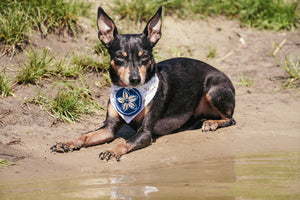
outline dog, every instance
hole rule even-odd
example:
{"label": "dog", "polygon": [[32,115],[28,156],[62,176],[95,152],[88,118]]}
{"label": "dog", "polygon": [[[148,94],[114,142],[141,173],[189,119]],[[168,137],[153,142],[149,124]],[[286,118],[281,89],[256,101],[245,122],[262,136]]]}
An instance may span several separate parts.
{"label": "dog", "polygon": [[162,15],[162,6],[149,21],[141,34],[119,34],[116,26],[112,19],[99,6],[97,15],[98,37],[107,49],[111,59],[109,72],[112,83],[110,98],[107,107],[106,119],[103,126],[95,131],[87,133],[72,141],[58,143],[51,147],[52,152],[67,152],[94,145],[109,142],[115,139],[117,134],[123,125],[128,124],[136,130],[136,134],[124,142],[119,144],[111,150],[99,153],[99,159],[109,161],[112,157],[119,161],[121,156],[127,153],[150,145],[154,137],[169,134],[181,130],[202,128],[202,131],[214,131],[219,128],[237,124],[233,118],[235,104],[235,89],[229,78],[219,70],[201,61],[187,58],[175,58],[156,63],[154,59],[152,50],[161,37]]}

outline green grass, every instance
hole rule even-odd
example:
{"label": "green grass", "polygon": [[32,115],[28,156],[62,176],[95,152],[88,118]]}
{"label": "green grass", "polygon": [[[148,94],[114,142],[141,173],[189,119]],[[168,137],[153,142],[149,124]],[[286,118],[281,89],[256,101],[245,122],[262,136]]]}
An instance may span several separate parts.
{"label": "green grass", "polygon": [[2,97],[6,97],[10,95],[12,96],[13,94],[10,84],[9,78],[5,75],[5,70],[4,68],[1,72],[0,70],[0,96]]}
{"label": "green grass", "polygon": [[[42,93],[39,91],[37,96],[31,100],[26,102],[26,103],[30,102],[41,106],[45,108],[50,115],[56,119],[61,120],[65,122],[70,122],[79,121],[84,116],[95,113],[100,109],[103,110],[105,109],[95,101],[91,92],[87,86],[82,80],[81,85],[77,85],[70,82],[60,84],[46,92]],[[53,92],[49,93],[54,90],[54,89],[58,91],[56,94],[52,95]]]}
{"label": "green grass", "polygon": [[183,45],[181,46],[175,46],[170,49],[170,53],[172,56],[173,57],[190,57],[192,56],[192,52],[191,48],[187,45]]}
{"label": "green grass", "polygon": [[98,56],[102,56],[104,59],[108,59],[109,61],[109,57],[110,58],[106,48],[99,40],[94,47],[94,51]]}
{"label": "green grass", "polygon": [[[103,109],[93,98],[92,94],[87,85],[83,80],[84,69],[93,68],[100,68],[103,64],[95,61],[90,57],[85,57],[82,60],[78,55],[69,57],[68,54],[61,58],[46,49],[38,50],[30,49],[27,53],[27,59],[22,70],[21,69],[17,77],[17,82],[20,84],[28,83],[40,85],[41,81],[46,78],[51,78],[55,86],[50,88],[49,91],[42,93],[39,90],[37,97],[27,102],[29,102],[40,105],[46,109],[48,113],[56,119],[60,119],[69,122],[80,120],[83,115],[90,114],[97,112],[98,109]],[[56,81],[57,76],[62,83]],[[76,84],[79,78],[81,84]],[[69,77],[75,78],[75,80],[69,79]],[[54,95],[53,91],[59,91]]]}
{"label": "green grass", "polygon": [[99,40],[93,48],[96,55],[97,53],[98,58],[96,61],[92,56],[88,55],[80,55],[74,52],[73,51],[71,64],[72,64],[81,68],[98,72],[107,72],[110,66],[110,57],[106,49],[100,41]]}
{"label": "green grass", "polygon": [[254,80],[249,77],[250,76],[244,77],[242,73],[239,75],[240,83],[237,84],[247,87],[254,87],[255,83],[254,85]]}
{"label": "green grass", "polygon": [[99,40],[94,47],[94,52],[100,57],[101,61],[100,69],[103,71],[103,70],[106,71],[109,69],[110,65],[110,56],[107,50],[104,46]]}
{"label": "green grass", "polygon": [[192,0],[193,4],[191,8],[194,13],[206,16],[223,15],[227,16],[229,18],[235,18],[240,20],[241,24],[261,29],[282,30],[282,29],[289,30],[294,29],[299,22],[299,12],[297,15],[297,7],[299,3],[299,0],[286,1],[284,0],[240,0],[236,1],[232,0],[203,0],[201,1],[193,1]]}
{"label": "green grass", "polygon": [[291,57],[285,59],[285,62],[281,63],[280,66],[287,72],[288,76],[284,84],[284,87],[287,88],[299,88],[300,86],[300,57],[295,58]]}
{"label": "green grass", "polygon": [[79,56],[73,56],[71,61],[69,58],[69,54],[67,54],[63,57],[59,59],[57,55],[46,49],[39,50],[31,49],[26,52],[26,60],[22,68],[17,76],[17,83],[24,84],[28,83],[33,84],[39,83],[44,78],[54,77],[71,78],[75,78],[79,76],[83,73],[84,68],[89,67],[101,66],[104,63],[99,63],[95,61],[90,57],[86,58],[82,60]]}
{"label": "green grass", "polygon": [[80,77],[84,70],[81,66],[73,64],[72,63],[68,58],[68,53],[65,57],[60,60],[56,61],[54,65],[50,71],[49,71],[53,76],[62,77],[63,79],[72,78]]}
{"label": "green grass", "polygon": [[135,21],[136,24],[142,22],[142,21],[147,22],[154,14],[157,11],[158,7],[162,5],[164,8],[164,12],[168,15],[172,15],[176,14],[179,18],[184,18],[188,15],[189,11],[187,7],[185,5],[189,2],[186,0],[150,0],[152,1],[146,0],[113,0],[113,4],[110,6],[112,10],[114,15],[120,15],[121,19],[126,18]]}
{"label": "green grass", "polygon": [[7,161],[8,160],[0,159],[0,169],[3,168],[7,167],[11,165],[16,165],[16,163]]}
{"label": "green grass", "polygon": [[109,64],[105,63],[106,62],[101,62],[97,61],[90,56],[88,55],[78,55],[74,53],[73,56],[72,60],[72,64],[74,64],[76,66],[82,67],[84,69],[95,71],[97,72],[102,71],[108,70]]}
{"label": "green grass", "polygon": [[215,57],[217,53],[217,52],[216,48],[209,46],[208,45],[208,50],[209,50],[208,54],[205,56],[208,58],[215,58]]}
{"label": "green grass", "polygon": [[283,54],[284,57],[283,62],[279,57],[273,56],[274,58],[277,62],[280,67],[285,71],[287,75],[284,79],[283,84],[283,88],[287,89],[294,88],[299,88],[300,86],[300,57],[298,56],[299,57],[287,56],[282,50],[280,51],[284,53]]}
{"label": "green grass", "polygon": [[24,43],[28,42],[29,21],[29,17],[26,13],[27,10],[23,10],[21,3],[14,1],[4,0],[0,2],[0,43],[4,44],[4,51],[13,52],[17,51],[15,50],[20,50],[24,44]]}
{"label": "green grass", "polygon": [[150,1],[144,0],[139,1],[137,0],[130,0],[124,1],[118,0],[114,0],[111,7],[115,15],[119,15],[123,18],[127,17],[128,19],[137,21],[136,23],[149,20],[159,6],[159,5],[163,5],[165,14],[168,15],[174,15],[174,14],[180,18],[184,18],[192,15],[201,17],[208,16],[222,15],[240,20],[242,25],[254,27],[260,29],[283,30],[293,30],[299,22],[299,13],[296,11],[300,1],[296,0],[287,1],[283,0],[236,0],[238,1],[230,0],[177,0],[154,0]]}
{"label": "green grass", "polygon": [[158,9],[159,5],[158,1],[140,0],[113,0],[113,6],[111,6],[114,15],[120,15],[121,19],[126,18],[134,21],[137,23],[143,21],[149,20],[151,16],[152,16],[156,9]]}
{"label": "green grass", "polygon": [[29,42],[31,31],[38,30],[44,38],[48,33],[56,33],[60,34],[66,30],[71,36],[76,36],[80,29],[77,22],[79,16],[87,16],[90,8],[92,4],[81,1],[50,0],[47,1],[43,0],[32,0],[28,1],[14,0],[0,0],[0,41],[4,46],[3,50],[8,53],[13,52],[18,49],[19,50],[23,48],[24,44]]}
{"label": "green grass", "polygon": [[50,67],[53,65],[55,56],[49,50],[45,49],[41,51],[33,50],[35,49],[30,49],[27,53],[26,51],[27,56],[27,60],[24,65],[24,66],[17,76],[17,81],[19,84],[28,83],[34,84],[39,82],[42,78],[51,76],[50,72],[49,71]]}

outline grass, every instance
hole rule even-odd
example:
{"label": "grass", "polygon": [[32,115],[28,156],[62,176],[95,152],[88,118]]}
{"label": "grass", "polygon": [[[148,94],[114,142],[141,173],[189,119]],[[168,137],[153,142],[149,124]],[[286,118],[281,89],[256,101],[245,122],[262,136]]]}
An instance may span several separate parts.
{"label": "grass", "polygon": [[109,64],[106,62],[101,62],[94,60],[91,56],[87,55],[79,55],[74,53],[73,56],[72,60],[72,64],[76,65],[77,66],[82,67],[84,69],[90,70],[98,72],[101,71],[101,72],[104,71],[108,70]]}
{"label": "grass", "polygon": [[287,88],[299,88],[300,86],[300,60],[299,56],[298,58],[288,57],[290,58],[286,58],[284,63],[281,63],[280,66],[287,72],[288,76],[284,84],[284,87]]}
{"label": "grass", "polygon": [[6,97],[10,95],[13,96],[13,93],[11,88],[9,79],[5,74],[5,70],[4,68],[1,72],[0,70],[0,96],[2,97]]}
{"label": "grass", "polygon": [[[99,41],[98,41],[94,47],[93,46],[94,52],[100,58],[96,60],[91,56],[87,55],[78,55],[77,53],[73,52],[71,64],[75,65],[84,69],[90,70],[98,72],[107,72],[110,66],[110,57],[106,49],[103,44]],[[96,61],[99,60],[101,61]]]}
{"label": "grass", "polygon": [[100,67],[101,70],[103,71],[103,70],[107,71],[109,69],[110,65],[110,56],[107,50],[103,44],[99,41],[98,42],[94,47],[94,52],[99,56],[102,61]]}
{"label": "grass", "polygon": [[244,77],[242,73],[239,75],[239,77],[240,83],[238,84],[246,87],[254,87],[255,83],[254,85],[254,80],[249,77],[250,76]]}
{"label": "grass", "polygon": [[19,0],[0,0],[0,41],[4,46],[4,52],[14,52],[23,48],[24,44],[29,43],[30,33],[37,29],[41,34],[44,37],[50,33],[56,33],[60,34],[64,31],[68,32],[70,35],[75,36],[80,32],[80,28],[77,22],[79,16],[87,16],[90,8],[92,4],[81,1],[50,0],[49,1],[37,0],[23,1]]}
{"label": "grass", "polygon": [[55,62],[53,67],[52,68],[49,72],[54,76],[61,77],[65,79],[68,78],[75,78],[81,76],[81,73],[82,75],[84,69],[81,66],[73,64],[72,63],[68,58],[68,53],[64,58]]}
{"label": "grass", "polygon": [[[53,53],[46,49],[39,50],[31,49],[27,52],[27,59],[23,68],[16,77],[19,84],[26,84],[24,83],[36,84],[39,88],[39,83],[46,78],[60,77],[62,82],[54,81],[55,87],[51,87],[48,91],[42,93],[39,89],[37,97],[27,101],[44,107],[50,115],[57,119],[67,122],[71,122],[80,120],[82,116],[94,113],[103,108],[93,98],[92,94],[87,85],[83,80],[83,74],[85,69],[92,69],[103,72],[107,72],[108,67],[107,60],[108,57],[107,52],[97,52],[103,59],[107,61],[103,63],[95,61],[91,56],[78,56],[74,52],[70,59],[68,54],[60,59]],[[109,83],[109,79],[106,73],[104,73],[105,84]],[[68,80],[69,76],[77,79],[77,80]],[[79,79],[81,83],[76,85]],[[59,91],[54,95],[53,91]]]}
{"label": "grass", "polygon": [[0,159],[0,169],[3,168],[7,167],[11,165],[16,165],[16,163],[7,161],[8,160]]}
{"label": "grass", "polygon": [[28,83],[33,84],[39,83],[43,78],[56,77],[69,78],[71,77],[75,78],[79,76],[83,73],[84,69],[89,68],[102,69],[106,67],[105,63],[95,61],[91,57],[87,56],[85,57],[81,57],[74,53],[69,60],[69,54],[67,54],[62,58],[58,58],[58,56],[50,51],[46,49],[39,50],[31,49],[26,53],[27,58],[24,65],[17,76],[17,83],[22,84]]}
{"label": "grass", "polygon": [[126,18],[130,20],[134,20],[137,23],[149,20],[153,14],[159,6],[159,2],[163,2],[162,1],[158,1],[138,0],[113,0],[113,6],[111,6],[114,15],[118,15],[122,18],[120,19]]}
{"label": "grass", "polygon": [[273,55],[274,58],[277,62],[280,67],[285,71],[287,75],[284,79],[283,86],[283,88],[287,89],[294,88],[299,88],[300,86],[300,57],[297,57],[295,58],[291,56],[288,56],[281,50],[282,51],[284,56],[284,60],[282,61],[277,57]]}
{"label": "grass", "polygon": [[4,0],[0,2],[0,43],[3,43],[5,47],[4,46],[4,51],[15,52],[16,50],[20,50],[24,44],[28,42],[29,20],[29,18],[27,14],[26,15],[26,11],[27,10],[19,11],[23,9],[21,3],[14,1]]}
{"label": "grass", "polygon": [[209,46],[208,45],[208,50],[209,50],[208,54],[205,56],[208,58],[215,58],[217,52],[216,48]]}
{"label": "grass", "polygon": [[223,15],[229,18],[234,18],[240,20],[241,24],[244,25],[254,27],[260,29],[283,30],[293,30],[299,22],[299,13],[297,12],[297,8],[300,2],[299,0],[293,0],[289,1],[281,0],[240,0],[236,1],[232,0],[181,0],[154,0],[150,1],[144,0],[139,1],[137,0],[127,0],[123,1],[119,0],[114,0],[111,7],[115,15],[120,15],[122,19],[126,17],[131,20],[135,20],[138,23],[144,21],[148,21],[159,6],[163,4],[166,15],[174,15],[174,14],[180,18],[184,18],[192,15],[201,17],[208,16]]}
{"label": "grass", "polygon": [[181,45],[183,46],[175,46],[170,49],[170,53],[172,56],[173,57],[191,57],[192,55],[192,51],[190,47],[186,45]]}
{"label": "grass", "polygon": [[[97,103],[94,99],[91,92],[87,86],[82,81],[80,85],[76,85],[70,82],[60,84],[54,89],[58,91],[55,95],[49,95],[48,93],[50,90],[46,92],[42,93],[39,91],[37,96],[31,100],[26,102],[26,103],[30,102],[41,106],[46,108],[47,111],[53,118],[61,120],[65,122],[70,122],[79,121],[84,116],[95,113],[100,109],[104,110],[104,108]],[[54,88],[50,88],[52,92]]]}
{"label": "grass", "polygon": [[189,1],[185,0],[150,0],[152,1],[146,0],[113,0],[113,4],[110,6],[112,10],[114,15],[118,15],[122,18],[120,19],[126,18],[130,20],[133,20],[137,24],[141,22],[147,22],[153,15],[161,4],[164,8],[164,12],[168,15],[174,15],[174,14],[181,18],[185,18],[188,14],[190,9],[186,6]]}
{"label": "grass", "polygon": [[44,77],[48,77],[51,75],[49,71],[50,67],[53,65],[55,56],[50,51],[46,49],[44,49],[41,51],[37,51],[33,49],[30,49],[27,53],[26,51],[27,57],[27,62],[17,76],[17,80],[18,84],[29,83],[33,84],[38,82]]}

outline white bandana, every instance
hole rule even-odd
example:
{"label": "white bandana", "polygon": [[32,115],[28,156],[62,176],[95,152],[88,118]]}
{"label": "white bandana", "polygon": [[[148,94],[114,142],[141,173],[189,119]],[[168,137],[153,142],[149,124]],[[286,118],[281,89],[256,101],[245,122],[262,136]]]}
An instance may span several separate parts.
{"label": "white bandana", "polygon": [[151,79],[151,80],[147,82],[147,83],[135,88],[127,87],[122,87],[112,84],[111,86],[110,101],[113,106],[121,117],[125,120],[126,123],[130,123],[151,101],[155,95],[157,91],[159,83],[159,80],[156,74]]}

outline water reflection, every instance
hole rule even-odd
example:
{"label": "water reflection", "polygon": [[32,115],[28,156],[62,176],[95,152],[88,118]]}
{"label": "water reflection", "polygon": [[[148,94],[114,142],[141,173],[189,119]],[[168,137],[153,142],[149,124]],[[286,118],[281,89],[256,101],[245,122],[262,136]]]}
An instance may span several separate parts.
{"label": "water reflection", "polygon": [[133,174],[126,175],[117,175],[109,176],[105,178],[91,178],[80,180],[74,181],[80,186],[85,186],[83,187],[78,187],[81,189],[71,192],[64,193],[64,197],[80,198],[84,199],[85,198],[91,198],[89,199],[98,198],[104,198],[112,200],[123,199],[125,200],[140,199],[140,198],[147,199],[150,193],[156,192],[160,191],[154,186],[147,186],[149,185],[141,186]]}
{"label": "water reflection", "polygon": [[163,166],[153,169],[138,171],[126,174],[119,174],[96,177],[91,177],[50,181],[9,185],[2,183],[0,185],[0,199],[98,199],[123,200],[146,199],[188,199],[221,200],[254,199],[263,200],[270,199],[274,200],[281,199],[300,199],[300,152],[276,153],[267,153],[240,155],[234,157],[218,158],[202,160],[196,163],[190,163],[178,164],[170,166]]}

